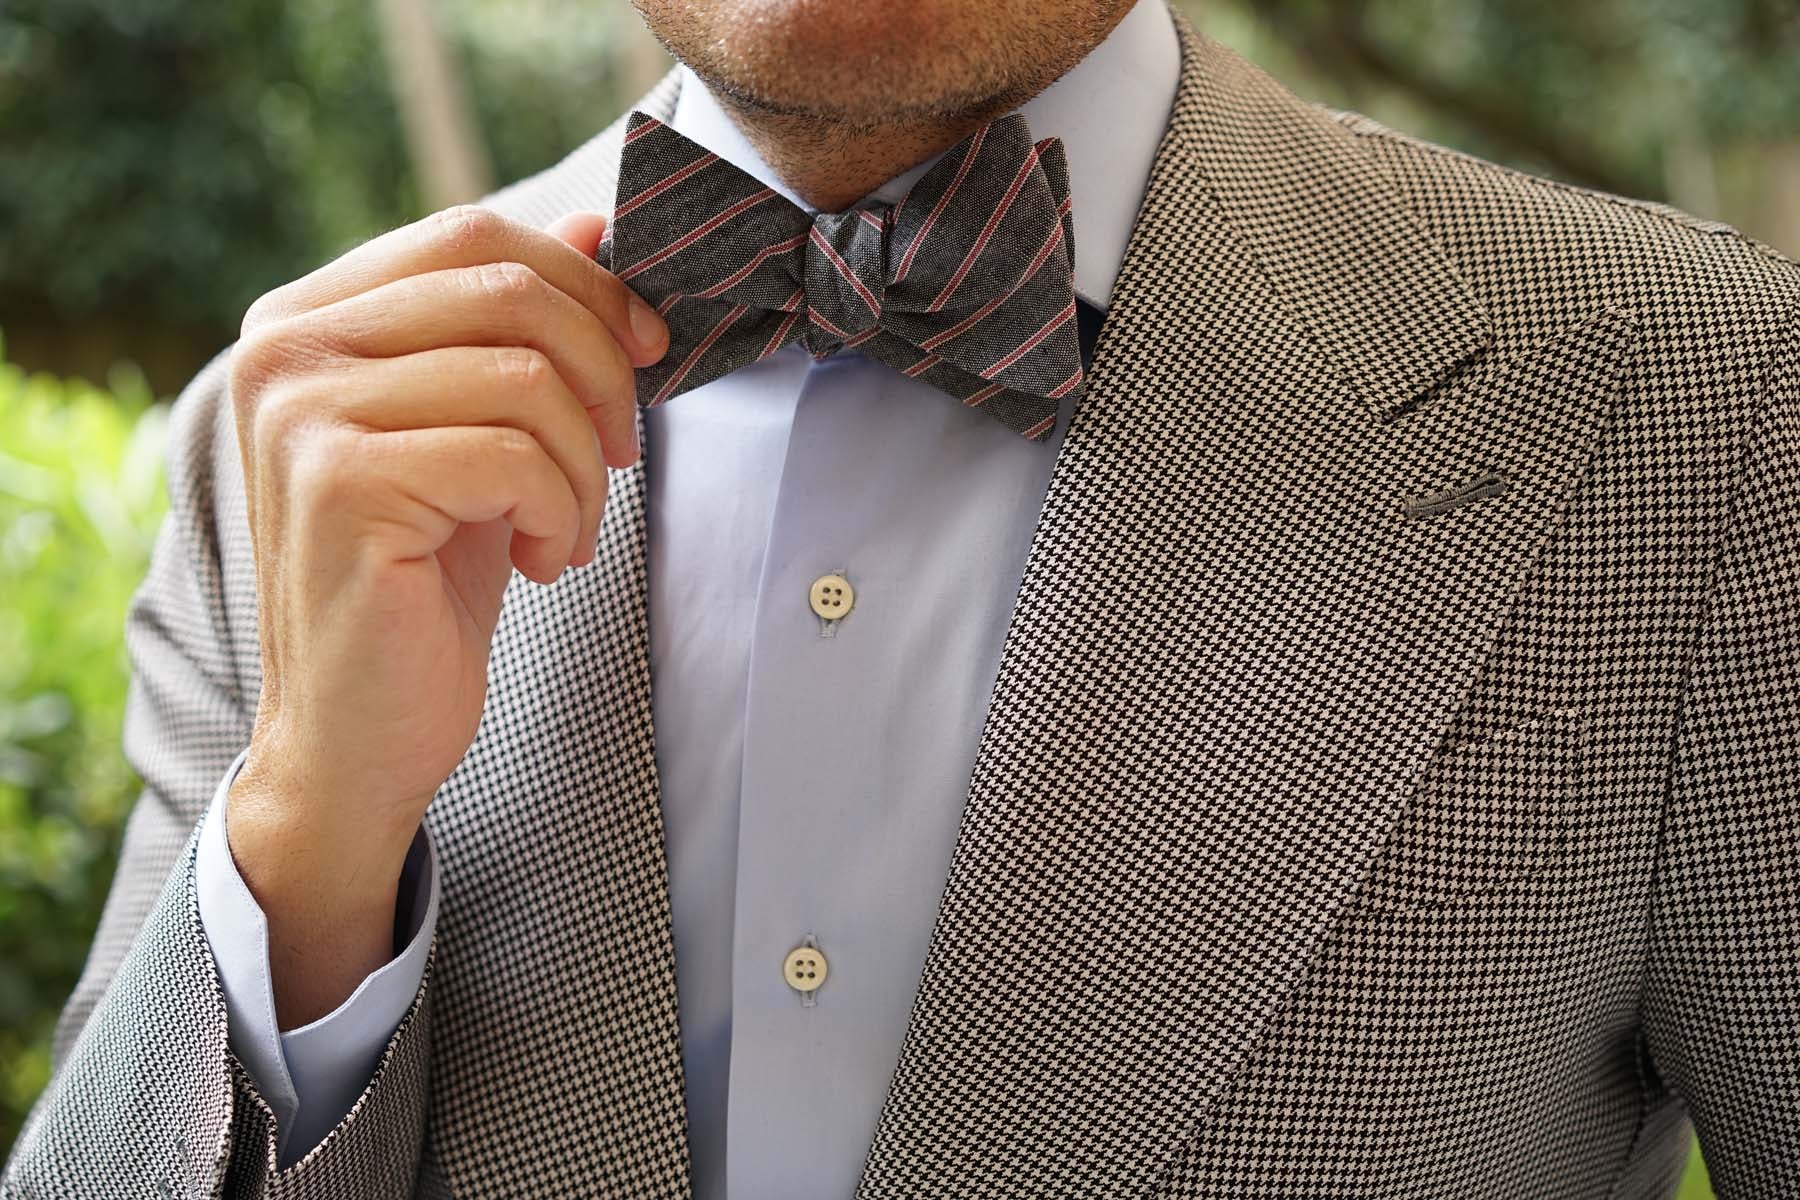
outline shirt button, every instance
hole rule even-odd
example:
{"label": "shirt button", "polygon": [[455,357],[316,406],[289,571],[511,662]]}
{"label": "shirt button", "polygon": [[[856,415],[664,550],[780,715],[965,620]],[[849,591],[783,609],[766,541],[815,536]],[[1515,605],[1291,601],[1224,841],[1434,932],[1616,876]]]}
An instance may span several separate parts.
{"label": "shirt button", "polygon": [[784,977],[790,986],[801,993],[809,993],[818,989],[824,982],[828,971],[827,959],[817,947],[803,946],[795,947],[787,956],[784,965]]}
{"label": "shirt button", "polygon": [[854,592],[848,580],[841,575],[833,573],[820,576],[811,585],[809,600],[812,609],[818,616],[827,620],[834,620],[845,616],[854,605]]}

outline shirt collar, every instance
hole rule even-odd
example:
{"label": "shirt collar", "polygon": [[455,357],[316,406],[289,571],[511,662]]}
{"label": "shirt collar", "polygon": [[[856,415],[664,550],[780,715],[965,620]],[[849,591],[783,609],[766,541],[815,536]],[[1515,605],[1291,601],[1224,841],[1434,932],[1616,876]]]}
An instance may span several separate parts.
{"label": "shirt collar", "polygon": [[[1165,0],[1140,0],[1090,55],[1019,109],[1035,138],[1055,136],[1062,140],[1069,167],[1075,250],[1075,292],[1095,308],[1106,309],[1180,79],[1180,44]],[[670,123],[677,131],[734,164],[807,211],[818,211],[800,200],[763,161],[698,76],[682,64],[679,96]],[[870,198],[892,204],[937,160],[934,156],[876,188]]]}

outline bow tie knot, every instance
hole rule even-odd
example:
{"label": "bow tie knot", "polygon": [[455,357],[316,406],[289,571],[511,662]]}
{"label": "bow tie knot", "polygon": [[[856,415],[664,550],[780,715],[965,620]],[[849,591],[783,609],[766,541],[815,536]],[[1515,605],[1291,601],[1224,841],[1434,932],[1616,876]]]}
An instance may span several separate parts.
{"label": "bow tie knot", "polygon": [[855,344],[880,327],[887,284],[887,228],[881,211],[862,209],[840,214],[821,213],[813,217],[803,252],[802,284],[808,324],[804,336],[809,351],[821,358],[848,344]]}
{"label": "bow tie knot", "polygon": [[934,162],[896,204],[812,215],[646,113],[632,113],[621,149],[617,204],[596,257],[662,313],[670,328],[670,348],[661,361],[636,373],[638,401],[647,408],[727,374],[797,341],[818,358],[848,346],[988,413],[1028,439],[1041,440],[1053,430],[1061,397],[1079,396],[1083,383],[1073,284],[1073,234],[1066,165],[1057,138],[1034,142],[1017,113],[982,128]]}

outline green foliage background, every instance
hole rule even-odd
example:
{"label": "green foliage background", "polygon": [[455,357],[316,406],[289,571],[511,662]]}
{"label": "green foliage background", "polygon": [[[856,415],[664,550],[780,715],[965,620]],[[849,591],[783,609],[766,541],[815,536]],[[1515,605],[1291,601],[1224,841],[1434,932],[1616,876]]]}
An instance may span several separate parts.
{"label": "green foliage background", "polygon": [[[117,747],[127,668],[119,640],[126,601],[142,570],[162,503],[159,475],[165,397],[231,337],[249,300],[422,210],[372,4],[356,0],[9,0],[0,5],[0,321],[15,361],[57,374],[30,375],[0,358],[0,1156],[46,1075],[48,1030],[78,971],[106,889],[135,782]],[[1176,0],[1203,28],[1261,63],[1301,93],[1481,155],[1598,188],[1669,200],[1800,253],[1800,4],[1783,0]],[[496,178],[511,180],[548,164],[606,123],[661,65],[624,0],[436,0],[437,16],[461,59]],[[1711,1195],[1696,1157],[1683,1200]]]}
{"label": "green foliage background", "polygon": [[24,372],[0,359],[0,639],[0,1146],[10,1145],[20,1118],[48,1077],[48,1037],[59,1005],[78,974],[115,864],[118,841],[137,782],[118,749],[126,673],[120,630],[127,599],[142,575],[164,506],[162,463],[167,408],[155,405],[141,375],[122,367],[109,390]]}

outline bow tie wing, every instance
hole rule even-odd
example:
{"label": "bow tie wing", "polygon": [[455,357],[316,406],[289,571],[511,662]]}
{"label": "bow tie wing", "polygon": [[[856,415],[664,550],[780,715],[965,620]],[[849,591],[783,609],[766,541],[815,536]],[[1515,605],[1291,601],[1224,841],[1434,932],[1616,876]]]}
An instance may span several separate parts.
{"label": "bow tie wing", "polygon": [[617,198],[605,240],[595,257],[663,314],[670,327],[670,348],[661,361],[636,373],[637,399],[649,407],[754,362],[800,334],[795,325],[802,303],[809,216],[776,192],[655,118],[635,111],[630,118],[621,153]]}
{"label": "bow tie wing", "polygon": [[933,370],[938,361],[980,380],[1031,396],[1055,398],[1080,388],[1082,377],[1073,282],[1073,234],[1066,162],[1058,138],[1033,143],[1024,119],[1016,114],[994,122],[946,154],[909,191],[892,213],[884,325],[924,353],[909,374]]}

